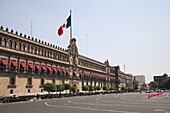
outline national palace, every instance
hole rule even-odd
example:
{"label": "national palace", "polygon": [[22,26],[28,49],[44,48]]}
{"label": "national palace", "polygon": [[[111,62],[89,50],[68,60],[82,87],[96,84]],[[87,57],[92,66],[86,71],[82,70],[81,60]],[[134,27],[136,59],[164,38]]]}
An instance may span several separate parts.
{"label": "national palace", "polygon": [[[47,83],[62,84],[66,83],[71,84],[76,86],[78,90],[82,91],[82,86],[86,85],[101,86],[106,86],[115,87],[117,83],[119,89],[127,85],[132,85],[132,75],[124,73],[120,70],[119,66],[111,66],[108,60],[101,62],[79,54],[78,49],[75,38],[70,39],[69,45],[67,49],[62,48],[44,41],[25,35],[16,31],[10,30],[1,26],[0,29],[0,96],[8,96],[13,94],[20,95],[34,94],[43,92],[43,84]],[[118,72],[116,75],[116,67],[118,67]]]}

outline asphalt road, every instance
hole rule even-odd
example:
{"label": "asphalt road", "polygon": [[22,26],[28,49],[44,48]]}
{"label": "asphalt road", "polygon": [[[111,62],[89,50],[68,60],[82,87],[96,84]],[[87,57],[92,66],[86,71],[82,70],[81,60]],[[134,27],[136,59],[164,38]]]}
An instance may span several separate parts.
{"label": "asphalt road", "polygon": [[170,97],[170,93],[165,93],[165,94],[153,97],[150,99],[148,99],[148,94],[130,93],[125,93],[123,94],[107,94],[103,95],[83,96],[75,97],[63,98],[59,98],[51,100],[44,100],[28,102],[12,103],[0,104],[0,113],[170,113],[170,98],[164,98],[167,94]]}

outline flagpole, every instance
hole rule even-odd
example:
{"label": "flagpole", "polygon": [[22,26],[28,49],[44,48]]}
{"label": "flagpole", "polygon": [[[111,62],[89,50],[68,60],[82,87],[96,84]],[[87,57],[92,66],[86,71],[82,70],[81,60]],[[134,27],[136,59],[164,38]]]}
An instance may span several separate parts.
{"label": "flagpole", "polygon": [[[72,38],[72,23],[71,21],[70,32],[70,41]],[[71,17],[71,12],[72,12],[70,9],[70,15]]]}

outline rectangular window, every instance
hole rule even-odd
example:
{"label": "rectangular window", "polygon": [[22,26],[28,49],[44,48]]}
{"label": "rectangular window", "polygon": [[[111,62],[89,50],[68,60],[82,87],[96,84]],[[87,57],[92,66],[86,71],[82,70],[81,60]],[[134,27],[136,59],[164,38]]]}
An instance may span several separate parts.
{"label": "rectangular window", "polygon": [[32,78],[27,78],[27,84],[28,86],[32,86]]}
{"label": "rectangular window", "polygon": [[82,86],[84,86],[84,81],[82,81]]}
{"label": "rectangular window", "polygon": [[1,69],[5,71],[7,66],[8,66],[8,63],[6,59],[2,59],[1,62],[1,66],[0,64],[1,68]]}
{"label": "rectangular window", "polygon": [[10,94],[13,94],[13,89],[11,89],[10,92]]}
{"label": "rectangular window", "polygon": [[11,71],[15,71],[16,70],[16,66],[17,68],[18,66],[17,62],[13,60],[12,62],[11,60]]}
{"label": "rectangular window", "polygon": [[62,81],[62,84],[65,84],[64,78]]}
{"label": "rectangular window", "polygon": [[55,79],[52,79],[52,83],[55,84]]}
{"label": "rectangular window", "polygon": [[10,84],[10,86],[14,86],[15,85],[15,81],[16,81],[15,77],[11,77],[10,80],[9,86]]}
{"label": "rectangular window", "polygon": [[40,83],[41,86],[44,85],[44,79],[41,79],[41,85]]}
{"label": "rectangular window", "polygon": [[96,86],[96,81],[94,81],[94,86]]}
{"label": "rectangular window", "polygon": [[88,85],[88,82],[86,82],[86,85]]}

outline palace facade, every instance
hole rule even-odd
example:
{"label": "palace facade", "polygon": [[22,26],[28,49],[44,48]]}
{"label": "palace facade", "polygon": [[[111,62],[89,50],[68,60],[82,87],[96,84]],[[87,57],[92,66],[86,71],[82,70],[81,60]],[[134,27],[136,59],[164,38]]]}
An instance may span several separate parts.
{"label": "palace facade", "polygon": [[86,85],[101,86],[101,87],[106,86],[115,87],[115,83],[132,83],[132,75],[128,75],[124,74],[119,70],[120,76],[119,73],[116,81],[115,76],[115,66],[110,66],[108,60],[103,63],[87,57],[79,54],[75,38],[72,38],[69,45],[67,49],[64,49],[59,47],[37,39],[29,36],[24,35],[21,33],[15,32],[6,28],[5,30],[1,25],[0,32],[0,96],[8,96],[12,94],[23,95],[35,93],[39,93],[43,92],[43,84],[48,83],[61,84],[68,83],[76,86],[81,92],[82,86]]}

